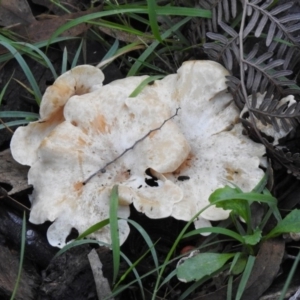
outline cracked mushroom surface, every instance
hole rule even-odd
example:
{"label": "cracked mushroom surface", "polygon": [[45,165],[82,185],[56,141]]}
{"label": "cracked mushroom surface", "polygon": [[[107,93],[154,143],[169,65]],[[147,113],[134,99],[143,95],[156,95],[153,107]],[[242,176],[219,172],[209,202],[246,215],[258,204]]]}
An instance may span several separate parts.
{"label": "cracked mushroom surface", "polygon": [[[119,205],[118,216],[125,219],[129,216],[129,205],[132,201],[143,199],[144,205],[149,211],[146,215],[160,217],[166,217],[171,215],[173,205],[182,199],[182,193],[179,187],[162,176],[156,183],[155,188],[151,188],[145,181],[150,177],[145,171],[150,170],[160,173],[170,172],[180,166],[181,162],[185,160],[190,150],[188,143],[176,124],[171,119],[159,130],[152,132],[147,138],[106,168],[104,173],[100,172],[83,185],[86,179],[114,159],[153,129],[160,127],[165,120],[172,116],[167,106],[155,99],[128,98],[129,94],[147,77],[143,76],[123,79],[81,95],[73,95],[64,103],[62,120],[45,133],[34,155],[37,159],[32,164],[28,176],[29,183],[35,187],[31,198],[32,204],[30,219],[31,223],[40,224],[48,220],[54,222],[48,229],[47,236],[51,245],[61,247],[66,244],[66,239],[72,228],[76,228],[80,234],[94,224],[109,217],[109,197],[112,186],[119,183]],[[19,129],[13,139],[11,145],[12,155],[18,160],[19,151],[22,147],[26,151],[24,140],[33,133],[31,127],[27,126]],[[103,242],[110,243],[110,235],[109,226],[91,235]],[[129,232],[129,227],[125,220],[119,220],[119,227],[120,243],[124,242]],[[17,140],[20,135],[24,135],[22,139]],[[150,206],[146,203],[151,201]]]}
{"label": "cracked mushroom surface", "polygon": [[[237,185],[245,191],[251,191],[263,176],[264,172],[259,167],[261,159],[265,152],[265,146],[254,142],[242,134],[242,126],[239,122],[239,111],[227,89],[225,76],[229,75],[228,71],[218,63],[211,61],[188,61],[174,74],[170,75],[148,87],[142,92],[151,97],[157,97],[171,109],[176,106],[180,107],[179,116],[173,120],[179,127],[189,143],[191,150],[187,158],[177,170],[163,175],[168,179],[180,187],[183,193],[183,199],[174,205],[172,214],[175,218],[187,221],[208,204],[208,198],[213,191],[231,182]],[[195,223],[196,228],[210,226],[209,220],[213,221],[226,219],[231,211],[211,207],[202,213]]]}
{"label": "cracked mushroom surface", "polygon": [[[128,97],[147,76],[131,77],[115,81],[102,87],[103,75],[99,69],[88,66],[89,71],[93,80],[79,93],[74,87],[81,79],[73,80],[74,75],[87,66],[81,66],[67,72],[71,79],[63,79],[70,84],[67,95],[56,107],[52,97],[43,97],[41,108],[41,120],[17,129],[11,143],[12,154],[17,161],[31,166],[28,176],[29,183],[34,186],[30,219],[31,223],[40,224],[48,220],[53,222],[47,233],[49,242],[54,246],[63,247],[72,228],[76,228],[80,233],[96,223],[109,217],[109,196],[113,185],[119,184],[119,225],[120,243],[124,242],[129,232],[129,227],[126,221],[129,215],[129,206],[132,202],[136,209],[151,218],[162,218],[172,216],[178,219],[188,221],[201,209],[208,204],[208,197],[216,189],[225,185],[230,181],[247,191],[251,190],[262,177],[264,172],[259,168],[260,157],[266,152],[264,146],[255,143],[242,134],[242,126],[238,123],[239,112],[230,96],[226,91],[225,76],[229,74],[221,65],[210,61],[188,61],[176,73],[145,87],[139,95],[133,98]],[[228,217],[229,212],[212,206],[195,221],[196,228],[210,225],[209,220],[220,220]],[[108,225],[91,236],[103,242],[110,243],[110,233]],[[102,169],[106,172],[99,172],[88,181],[89,176]],[[30,158],[25,159],[27,150]],[[60,86],[55,82],[53,86]]]}

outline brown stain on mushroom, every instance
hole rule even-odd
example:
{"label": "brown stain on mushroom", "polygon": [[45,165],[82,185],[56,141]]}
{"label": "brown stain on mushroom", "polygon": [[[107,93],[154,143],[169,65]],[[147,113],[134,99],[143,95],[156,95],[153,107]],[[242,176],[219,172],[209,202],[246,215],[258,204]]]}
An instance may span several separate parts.
{"label": "brown stain on mushroom", "polygon": [[75,182],[73,186],[74,190],[79,194],[77,195],[81,195],[83,190],[82,191],[83,186],[83,182],[82,182],[78,181],[80,182]]}
{"label": "brown stain on mushroom", "polygon": [[83,139],[84,138],[78,137],[77,142],[78,140],[78,145],[83,146],[84,146],[88,143]]}
{"label": "brown stain on mushroom", "polygon": [[52,112],[52,113],[47,119],[39,121],[40,129],[43,130],[48,127],[52,125],[56,125],[62,123],[65,119],[63,113],[64,107],[59,107],[58,109]]}
{"label": "brown stain on mushroom", "polygon": [[54,107],[63,107],[66,103],[69,98],[74,94],[71,87],[64,82],[65,81],[59,82],[61,81],[56,81],[52,86],[48,87],[46,93],[49,97],[48,101],[51,102]]}
{"label": "brown stain on mushroom", "polygon": [[91,123],[91,126],[97,131],[103,133],[110,133],[110,129],[108,123],[107,125],[106,120],[104,116],[100,114],[98,115],[97,115]]}
{"label": "brown stain on mushroom", "polygon": [[150,133],[148,137],[150,138],[150,139],[154,137],[158,132],[156,129],[155,131],[153,131]]}
{"label": "brown stain on mushroom", "polygon": [[125,168],[124,165],[121,171],[120,169],[120,173],[119,171],[114,178],[114,181],[117,182],[121,183],[129,179],[131,175],[129,171],[128,172],[128,168]]}
{"label": "brown stain on mushroom", "polygon": [[75,95],[82,95],[90,92],[90,88],[84,85],[85,84],[81,84],[79,85],[77,87],[77,84],[74,88],[75,91]]}
{"label": "brown stain on mushroom", "polygon": [[227,173],[226,175],[226,179],[230,181],[234,181],[235,177],[240,173],[238,171],[229,167],[225,167],[226,173]]}
{"label": "brown stain on mushroom", "polygon": [[173,173],[173,175],[177,176],[179,175],[187,169],[191,167],[192,165],[192,161],[195,157],[196,156],[192,153],[190,153],[186,159]]}

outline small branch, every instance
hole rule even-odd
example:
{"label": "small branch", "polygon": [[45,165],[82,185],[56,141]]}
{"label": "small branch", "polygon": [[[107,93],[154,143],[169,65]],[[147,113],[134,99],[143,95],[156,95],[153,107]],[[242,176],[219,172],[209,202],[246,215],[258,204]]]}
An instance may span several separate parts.
{"label": "small branch", "polygon": [[108,166],[114,163],[129,151],[134,149],[134,148],[137,144],[141,142],[153,132],[161,129],[168,121],[172,119],[179,114],[178,113],[178,112],[180,108],[179,106],[176,110],[175,114],[170,117],[163,122],[160,126],[156,128],[151,130],[145,135],[141,138],[136,141],[135,142],[132,146],[123,151],[120,155],[113,160],[109,162],[103,167],[89,176],[83,183],[84,186],[90,179],[91,179],[99,173],[105,173]]}

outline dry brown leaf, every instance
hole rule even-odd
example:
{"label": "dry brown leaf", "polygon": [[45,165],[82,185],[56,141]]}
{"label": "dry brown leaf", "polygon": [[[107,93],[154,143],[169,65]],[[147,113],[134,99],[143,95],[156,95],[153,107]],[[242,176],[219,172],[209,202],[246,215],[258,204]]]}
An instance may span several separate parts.
{"label": "dry brown leaf", "polygon": [[2,183],[13,187],[12,188],[9,192],[8,190],[8,195],[12,195],[27,189],[30,187],[27,182],[27,175],[29,167],[21,165],[15,162],[11,155],[10,149],[8,149],[0,153],[0,184]]}
{"label": "dry brown leaf", "polygon": [[[30,24],[26,26],[22,25],[23,26],[17,26],[12,29],[13,32],[24,39],[26,41],[31,43],[48,40],[59,27],[72,20],[89,14],[94,13],[100,10],[102,8],[95,8],[97,9],[92,9],[82,12],[67,14],[53,18],[47,19],[40,21],[35,21]],[[90,25],[84,23],[73,27],[63,33],[62,36],[77,36],[83,33],[88,29]]]}
{"label": "dry brown leaf", "polygon": [[[283,257],[285,248],[285,243],[283,239],[279,238],[265,241],[261,244],[250,276],[247,283],[242,299],[245,300],[259,299],[259,298],[268,288],[272,283],[278,274]],[[224,286],[214,292],[196,297],[192,298],[192,300],[213,300],[226,299],[227,290],[227,286]],[[233,285],[233,292],[236,293],[241,277],[240,276],[234,280]]]}
{"label": "dry brown leaf", "polygon": [[[33,3],[46,7],[52,12],[56,15],[61,15],[65,14],[65,10],[64,10],[54,3],[54,1],[46,0],[32,0]],[[83,5],[82,1],[78,0],[64,0],[62,4],[64,8],[65,8],[71,12],[75,12],[80,10],[80,9]]]}
{"label": "dry brown leaf", "polygon": [[10,26],[16,24],[28,24],[33,23],[36,21],[26,0],[3,0],[1,1],[0,2],[0,26]]}

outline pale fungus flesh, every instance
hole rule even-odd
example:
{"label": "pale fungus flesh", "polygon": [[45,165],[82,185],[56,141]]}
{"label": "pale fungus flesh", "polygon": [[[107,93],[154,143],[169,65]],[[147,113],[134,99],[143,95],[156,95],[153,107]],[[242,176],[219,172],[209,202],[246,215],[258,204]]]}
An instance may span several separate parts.
{"label": "pale fungus flesh", "polygon": [[[17,129],[11,144],[11,150],[14,157],[18,162],[31,166],[28,176],[28,182],[35,188],[31,197],[32,206],[29,220],[33,223],[40,224],[46,221],[53,222],[47,232],[48,240],[52,245],[60,247],[64,246],[71,229],[76,228],[80,234],[91,226],[109,217],[110,192],[113,186],[117,184],[119,188],[119,206],[118,211],[120,244],[125,241],[129,233],[129,227],[126,221],[130,214],[129,205],[133,204],[135,208],[150,218],[163,218],[171,216],[178,219],[188,221],[200,210],[208,204],[208,197],[214,190],[231,182],[239,186],[245,191],[250,191],[263,176],[263,172],[258,165],[265,152],[264,146],[253,142],[242,134],[242,127],[239,121],[239,112],[226,88],[225,77],[228,73],[221,65],[210,61],[191,61],[183,64],[176,74],[172,74],[146,87],[134,98],[128,97],[147,76],[130,77],[102,86],[103,76],[102,71],[90,66],[79,66],[61,76],[46,92],[43,98],[40,112],[41,120]],[[203,212],[194,222],[196,227],[210,226],[210,220],[221,220],[228,217],[229,212],[214,207]],[[91,235],[104,243],[111,243],[109,225]],[[57,102],[49,94],[54,89],[55,99],[61,99]]]}

